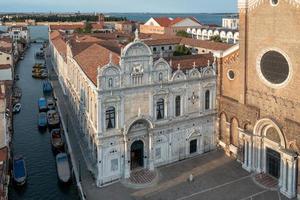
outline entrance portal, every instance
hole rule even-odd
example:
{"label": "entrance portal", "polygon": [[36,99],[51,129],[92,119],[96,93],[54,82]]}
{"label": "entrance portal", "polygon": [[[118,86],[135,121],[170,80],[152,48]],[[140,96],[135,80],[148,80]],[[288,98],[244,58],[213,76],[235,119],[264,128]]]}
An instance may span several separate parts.
{"label": "entrance portal", "polygon": [[280,176],[280,163],[281,157],[279,153],[271,149],[267,148],[266,150],[266,154],[267,172],[268,174],[278,179]]}
{"label": "entrance portal", "polygon": [[144,166],[144,143],[140,140],[136,141],[131,145],[131,170]]}

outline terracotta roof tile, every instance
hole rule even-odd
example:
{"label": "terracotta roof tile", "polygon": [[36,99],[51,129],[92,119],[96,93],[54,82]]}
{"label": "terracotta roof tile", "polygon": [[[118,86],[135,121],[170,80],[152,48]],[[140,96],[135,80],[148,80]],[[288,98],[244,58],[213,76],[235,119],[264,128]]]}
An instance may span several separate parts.
{"label": "terracotta roof tile", "polygon": [[175,38],[177,37],[171,38],[170,37],[168,38],[154,39],[144,40],[144,43],[150,46],[163,45],[169,45],[176,44],[180,44],[181,40],[181,38]]}
{"label": "terracotta roof tile", "polygon": [[166,59],[171,63],[173,71],[176,71],[178,68],[179,63],[180,65],[180,69],[184,71],[189,70],[193,68],[195,63],[196,68],[202,68],[207,66],[208,65],[208,61],[213,64],[214,58],[212,53],[209,54],[201,54],[195,55],[179,56],[173,57]]}
{"label": "terracotta roof tile", "polygon": [[104,47],[103,47],[98,44],[93,44],[77,55],[74,58],[80,66],[89,79],[96,85],[97,83],[97,71],[98,67],[102,67],[109,63],[109,58],[111,53],[112,55],[114,65],[115,64],[119,64],[120,56]]}
{"label": "terracotta roof tile", "polygon": [[172,21],[172,19],[167,17],[161,17],[157,18],[154,18],[154,19],[160,26],[165,27],[169,27],[171,25]]}
{"label": "terracotta roof tile", "polygon": [[11,65],[9,64],[0,64],[0,69],[10,69],[11,67]]}
{"label": "terracotta roof tile", "polygon": [[73,30],[81,28],[84,28],[84,24],[70,24],[68,25],[50,25],[50,29],[51,31],[56,30]]}

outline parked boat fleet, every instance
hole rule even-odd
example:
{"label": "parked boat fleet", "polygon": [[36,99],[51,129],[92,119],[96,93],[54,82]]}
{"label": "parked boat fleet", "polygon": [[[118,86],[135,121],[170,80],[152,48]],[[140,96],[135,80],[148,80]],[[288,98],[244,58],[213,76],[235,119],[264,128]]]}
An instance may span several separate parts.
{"label": "parked boat fleet", "polygon": [[[38,127],[41,132],[45,132],[48,129],[50,133],[50,141],[51,147],[56,158],[56,164],[58,179],[63,183],[68,183],[71,179],[71,174],[69,161],[69,157],[66,151],[65,146],[63,130],[61,126],[60,116],[56,108],[56,100],[52,94],[53,88],[49,80],[45,80],[47,81],[43,81],[42,87],[44,95],[43,97],[39,98],[37,103],[39,112],[38,115]],[[13,179],[17,186],[22,186],[26,183],[27,175],[25,160],[23,156],[19,155],[14,157],[13,162]],[[46,79],[48,76],[46,64],[37,63],[33,67],[32,73],[32,77],[35,78]],[[14,89],[14,101],[13,112],[17,113],[21,111],[21,105],[20,100],[22,95],[22,91],[16,87]],[[36,58],[40,59],[44,58],[44,53],[40,52],[36,54]]]}

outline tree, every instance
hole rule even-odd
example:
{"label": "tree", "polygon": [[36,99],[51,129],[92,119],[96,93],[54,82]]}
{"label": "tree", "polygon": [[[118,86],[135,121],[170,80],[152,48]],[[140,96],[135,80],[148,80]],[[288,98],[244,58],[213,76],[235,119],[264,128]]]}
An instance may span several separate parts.
{"label": "tree", "polygon": [[191,36],[185,31],[183,30],[181,30],[177,32],[176,35],[176,36],[185,37],[187,38]]}
{"label": "tree", "polygon": [[223,41],[219,35],[214,35],[216,36],[211,36],[210,41],[219,42],[223,42]]}
{"label": "tree", "polygon": [[190,49],[188,48],[184,45],[180,45],[176,46],[176,49],[174,53],[172,54],[175,56],[179,56],[190,55],[192,54]]}

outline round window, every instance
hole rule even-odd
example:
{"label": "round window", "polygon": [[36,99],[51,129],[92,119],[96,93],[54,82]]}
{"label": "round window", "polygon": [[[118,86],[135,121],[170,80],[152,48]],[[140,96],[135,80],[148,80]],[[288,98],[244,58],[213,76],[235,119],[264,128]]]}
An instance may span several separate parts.
{"label": "round window", "polygon": [[283,83],[287,80],[290,71],[288,62],[286,58],[280,53],[272,50],[265,53],[262,57],[260,63],[260,69],[263,76],[266,80],[272,84],[274,84],[278,85]]}
{"label": "round window", "polygon": [[232,80],[234,80],[235,76],[235,74],[233,70],[229,70],[227,74],[229,79]]}
{"label": "round window", "polygon": [[274,6],[278,5],[279,1],[280,0],[271,0],[272,7],[273,6]]}

